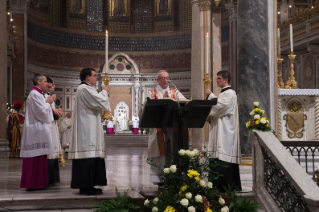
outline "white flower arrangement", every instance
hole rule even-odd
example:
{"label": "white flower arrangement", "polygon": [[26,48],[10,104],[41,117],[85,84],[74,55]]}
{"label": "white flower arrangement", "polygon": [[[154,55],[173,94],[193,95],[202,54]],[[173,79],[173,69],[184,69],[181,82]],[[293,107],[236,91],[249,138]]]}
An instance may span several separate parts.
{"label": "white flower arrangement", "polygon": [[205,181],[201,180],[200,179],[199,184],[201,187],[205,187],[206,185]]}
{"label": "white flower arrangement", "polygon": [[221,197],[219,197],[218,202],[222,205],[226,204],[225,203],[225,200]]}
{"label": "white flower arrangement", "polygon": [[188,207],[188,212],[196,212],[196,210],[193,206],[189,206],[191,207]]}
{"label": "white flower arrangement", "polygon": [[158,208],[156,206],[152,208],[152,212],[158,212]]}
{"label": "white flower arrangement", "polygon": [[209,189],[213,188],[213,183],[212,182],[208,182],[207,184],[208,188],[211,188]]}
{"label": "white flower arrangement", "polygon": [[226,206],[224,206],[221,210],[220,212],[229,212],[229,208]]}
{"label": "white flower arrangement", "polygon": [[147,198],[144,202],[144,206],[149,206],[150,202]]}
{"label": "white flower arrangement", "polygon": [[259,101],[258,103],[257,101],[253,103],[253,107],[254,106],[258,107],[259,105]]}
{"label": "white flower arrangement", "polygon": [[260,119],[260,115],[254,115],[254,119],[256,120]]}
{"label": "white flower arrangement", "polygon": [[157,204],[159,200],[159,198],[157,197],[153,199],[153,204]]}
{"label": "white flower arrangement", "polygon": [[170,173],[170,169],[168,168],[164,168],[164,170],[163,170],[165,174],[169,174]]}
{"label": "white flower arrangement", "polygon": [[186,150],[182,149],[178,151],[179,155],[181,156],[185,155],[185,151]]}

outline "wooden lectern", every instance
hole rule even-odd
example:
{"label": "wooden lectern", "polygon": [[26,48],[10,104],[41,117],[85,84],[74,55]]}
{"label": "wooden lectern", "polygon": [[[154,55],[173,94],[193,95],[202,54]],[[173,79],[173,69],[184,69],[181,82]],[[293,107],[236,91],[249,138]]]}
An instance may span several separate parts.
{"label": "wooden lectern", "polygon": [[178,152],[181,148],[186,150],[189,148],[188,141],[188,128],[203,128],[203,127],[213,105],[217,104],[217,98],[210,100],[202,100],[182,101],[178,101],[170,99],[160,99],[156,100],[148,98],[143,110],[142,115],[140,122],[140,128],[161,128],[165,135],[166,157],[166,163],[172,158],[175,163],[179,157]]}

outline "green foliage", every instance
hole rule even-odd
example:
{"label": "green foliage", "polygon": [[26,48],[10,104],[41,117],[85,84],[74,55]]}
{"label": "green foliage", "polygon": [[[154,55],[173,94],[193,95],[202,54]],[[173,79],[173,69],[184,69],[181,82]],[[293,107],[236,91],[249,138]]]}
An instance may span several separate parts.
{"label": "green foliage", "polygon": [[117,187],[116,190],[116,199],[111,200],[107,201],[105,200],[100,202],[96,205],[95,206],[96,209],[95,212],[131,212],[138,209],[140,208],[129,202],[128,193],[128,191],[124,192],[123,195],[120,192],[119,194]]}
{"label": "green foliage", "polygon": [[236,199],[236,197],[230,205],[229,208],[231,212],[257,212],[259,208],[259,204],[254,202],[253,200],[245,198],[238,200],[237,201]]}

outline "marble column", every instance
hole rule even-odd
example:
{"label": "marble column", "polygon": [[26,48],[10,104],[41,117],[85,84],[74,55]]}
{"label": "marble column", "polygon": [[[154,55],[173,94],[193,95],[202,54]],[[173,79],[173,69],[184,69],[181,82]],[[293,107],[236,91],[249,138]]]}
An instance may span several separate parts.
{"label": "marble column", "polygon": [[[210,13],[210,1],[203,1],[193,0],[192,3],[192,52],[193,52],[191,60],[191,99],[204,99],[204,84],[203,82],[205,70],[205,37],[207,32],[210,33],[209,27],[211,18]],[[191,140],[193,149],[194,148],[202,149],[205,139],[205,135],[204,128],[200,129],[192,129],[192,136]]]}
{"label": "marble column", "polygon": [[252,154],[252,141],[249,141],[248,134],[245,124],[251,117],[249,114],[253,107],[253,101],[260,101],[260,108],[265,109],[265,116],[269,116],[270,112],[270,87],[268,45],[268,36],[267,1],[261,0],[250,1],[244,0],[238,0],[238,14],[237,31],[238,29],[237,46],[238,50],[237,55],[237,80],[239,112],[240,134],[242,154]]}
{"label": "marble column", "polygon": [[[234,2],[231,1],[227,3],[226,2],[225,6],[228,12],[229,18],[229,37],[230,35],[229,42],[229,50],[230,59],[229,70],[233,79],[237,79],[237,7]],[[232,88],[236,91],[237,91],[237,85],[236,80],[232,80],[231,83]]]}
{"label": "marble column", "polygon": [[213,91],[216,96],[220,93],[220,89],[217,85],[216,82],[217,72],[221,71],[222,65],[222,55],[221,48],[222,50],[221,41],[221,8],[214,5],[213,9],[212,10],[212,27],[211,25],[212,31],[212,60],[211,58],[212,62],[213,69],[211,74],[212,82],[212,91]]}
{"label": "marble column", "polygon": [[135,108],[132,114],[132,116],[133,116],[135,112],[139,113],[139,90],[140,86],[139,84],[135,84],[134,86],[135,90],[135,100],[134,105],[135,103]]}
{"label": "marble column", "polygon": [[2,142],[6,141],[6,114],[7,92],[7,41],[7,18],[6,5],[6,1],[0,1],[0,28],[3,30],[0,30],[0,45],[2,48],[2,50],[0,50],[0,81],[1,79],[0,88],[0,97],[1,95],[0,102],[0,142]]}

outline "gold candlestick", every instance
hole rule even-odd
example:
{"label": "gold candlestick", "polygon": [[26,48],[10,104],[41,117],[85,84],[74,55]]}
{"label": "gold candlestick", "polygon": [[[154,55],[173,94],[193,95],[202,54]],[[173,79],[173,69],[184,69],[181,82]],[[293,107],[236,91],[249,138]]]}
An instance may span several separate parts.
{"label": "gold candlestick", "polygon": [[285,88],[284,83],[282,77],[282,65],[281,65],[283,60],[283,58],[282,60],[279,56],[277,59],[277,68],[278,68],[277,72],[278,88]]}
{"label": "gold candlestick", "polygon": [[286,87],[284,88],[291,89],[297,89],[298,87],[297,88],[297,83],[294,76],[294,60],[296,56],[296,55],[292,54],[294,53],[292,51],[288,56],[290,60],[290,75],[286,84]]}
{"label": "gold candlestick", "polygon": [[212,79],[210,78],[208,73],[206,73],[205,76],[204,80],[203,78],[204,84],[204,88],[206,89],[210,89],[210,84],[212,81]]}
{"label": "gold candlestick", "polygon": [[[103,122],[108,119],[109,119],[113,118],[111,117],[111,113],[108,111],[106,111],[101,118],[101,122]],[[110,79],[111,78],[109,78],[107,73],[105,73],[105,77],[102,79],[104,83],[104,85],[109,85]]]}

